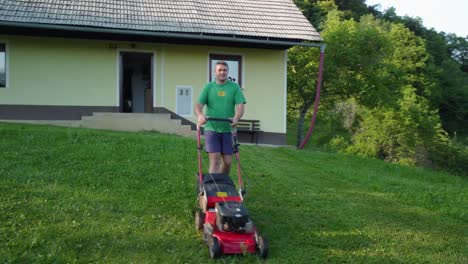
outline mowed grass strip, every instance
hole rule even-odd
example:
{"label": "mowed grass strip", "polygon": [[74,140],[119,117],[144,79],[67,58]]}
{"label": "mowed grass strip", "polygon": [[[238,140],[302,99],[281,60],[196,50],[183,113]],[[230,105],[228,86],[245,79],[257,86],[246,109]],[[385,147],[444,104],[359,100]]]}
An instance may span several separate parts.
{"label": "mowed grass strip", "polygon": [[[0,129],[0,262],[47,263],[51,262],[86,263],[210,263],[207,248],[193,224],[193,213],[196,207],[195,174],[197,167],[196,140],[155,133],[130,133],[2,123]],[[290,148],[267,148],[241,145],[242,166],[248,190],[246,203],[252,217],[260,232],[270,239],[270,263],[467,263],[468,198],[467,179],[444,173],[389,164],[378,160],[310,151],[300,151]],[[257,256],[224,256],[220,263],[261,263]],[[231,176],[235,179],[234,167]]]}

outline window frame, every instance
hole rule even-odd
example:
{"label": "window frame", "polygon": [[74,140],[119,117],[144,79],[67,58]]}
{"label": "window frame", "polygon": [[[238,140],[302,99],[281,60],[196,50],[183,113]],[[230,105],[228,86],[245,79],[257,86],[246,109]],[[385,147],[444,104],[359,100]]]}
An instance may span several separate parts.
{"label": "window frame", "polygon": [[9,52],[8,41],[0,39],[0,45],[4,45],[4,50],[5,56],[4,60],[5,66],[5,85],[0,85],[0,89],[5,89],[9,87],[9,65],[8,60],[9,62]]}
{"label": "window frame", "polygon": [[212,67],[212,61],[215,60],[233,61],[237,61],[238,63],[238,77],[237,84],[243,89],[245,85],[244,80],[244,56],[240,54],[227,53],[211,52],[213,53],[209,53],[208,60],[208,81],[211,82],[213,77],[214,70]]}

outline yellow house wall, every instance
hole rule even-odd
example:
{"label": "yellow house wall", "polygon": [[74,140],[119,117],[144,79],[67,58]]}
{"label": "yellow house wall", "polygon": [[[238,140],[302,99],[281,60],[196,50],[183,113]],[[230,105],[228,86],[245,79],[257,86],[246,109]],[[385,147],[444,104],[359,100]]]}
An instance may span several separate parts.
{"label": "yellow house wall", "polygon": [[[193,90],[193,105],[208,79],[209,73],[209,53],[241,55],[243,59],[243,87],[247,102],[244,118],[261,120],[262,131],[285,133],[286,103],[285,84],[285,51],[244,48],[236,48],[146,43],[135,43],[112,41],[0,35],[0,42],[7,44],[7,70],[8,88],[0,88],[0,104],[21,105],[59,105],[82,106],[119,106],[118,67],[120,51],[153,53],[153,68],[154,106],[167,108],[176,113],[176,86],[191,86]],[[195,121],[193,115],[186,118]]]}
{"label": "yellow house wall", "polygon": [[[175,109],[176,105],[176,94],[175,90],[177,86],[193,86],[194,102],[195,103],[202,89],[208,80],[209,76],[209,72],[208,62],[210,53],[219,54],[219,53],[226,54],[241,55],[243,58],[243,85],[244,91],[247,101],[245,114],[243,118],[248,119],[257,119],[261,121],[261,127],[264,131],[280,133],[285,133],[286,112],[285,105],[286,98],[285,89],[285,80],[286,76],[285,69],[285,50],[271,50],[236,48],[228,48],[197,46],[172,46],[164,47],[164,68],[165,78],[164,85],[165,89],[164,98],[164,106],[170,109]],[[193,115],[187,119],[195,121],[195,117]]]}
{"label": "yellow house wall", "polygon": [[[8,38],[7,46],[8,58],[8,87],[0,90],[0,104],[43,105],[70,105],[93,106],[104,106],[115,105],[116,87],[115,69],[116,65],[115,52],[106,48],[104,43],[97,41],[61,39],[57,38],[19,37],[13,36]],[[0,40],[6,38],[0,36]]]}

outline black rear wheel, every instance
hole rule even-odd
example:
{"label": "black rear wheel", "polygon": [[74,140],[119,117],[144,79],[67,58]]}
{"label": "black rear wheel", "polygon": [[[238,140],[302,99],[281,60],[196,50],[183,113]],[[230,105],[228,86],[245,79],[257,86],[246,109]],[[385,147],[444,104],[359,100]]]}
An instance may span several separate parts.
{"label": "black rear wheel", "polygon": [[210,256],[213,260],[214,259],[221,257],[222,252],[221,251],[221,247],[219,242],[217,238],[216,237],[212,237],[211,243],[209,243],[209,250]]}
{"label": "black rear wheel", "polygon": [[205,218],[205,214],[199,209],[198,209],[195,214],[195,227],[197,231],[199,231],[203,229],[204,222]]}
{"label": "black rear wheel", "polygon": [[267,239],[261,236],[259,236],[257,242],[258,255],[262,258],[265,259],[268,257],[269,250],[269,246],[268,241]]}

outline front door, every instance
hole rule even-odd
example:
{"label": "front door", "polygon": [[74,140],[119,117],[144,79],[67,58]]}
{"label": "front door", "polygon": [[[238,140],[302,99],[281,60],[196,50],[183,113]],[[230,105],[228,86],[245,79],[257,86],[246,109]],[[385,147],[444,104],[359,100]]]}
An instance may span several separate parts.
{"label": "front door", "polygon": [[120,83],[120,112],[131,113],[149,113],[153,112],[153,89],[154,91],[153,82],[153,53],[127,52],[120,52],[120,77],[119,75]]}

